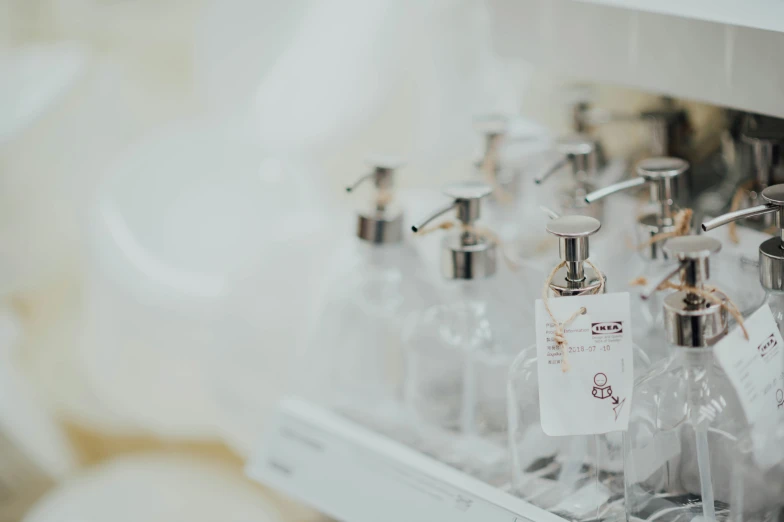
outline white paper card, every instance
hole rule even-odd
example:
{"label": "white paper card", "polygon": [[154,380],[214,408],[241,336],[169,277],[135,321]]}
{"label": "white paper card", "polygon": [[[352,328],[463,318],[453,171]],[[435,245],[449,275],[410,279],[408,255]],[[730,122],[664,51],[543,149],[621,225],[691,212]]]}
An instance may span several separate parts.
{"label": "white paper card", "polygon": [[738,394],[743,409],[750,424],[757,424],[770,417],[781,417],[784,413],[784,342],[769,307],[765,305],[744,321],[750,340],[745,339],[741,328],[736,328],[731,332],[714,347],[714,352],[718,360]]}
{"label": "white paper card", "polygon": [[558,321],[565,321],[577,310],[584,306],[586,313],[578,317],[564,329],[567,341],[566,356],[570,369],[564,373],[561,366],[562,352],[554,340],[555,325],[545,309],[542,299],[536,301],[537,358],[541,422],[543,431],[550,436],[585,435],[627,430],[632,397],[633,371],[632,327],[628,292],[549,299],[550,308]]}

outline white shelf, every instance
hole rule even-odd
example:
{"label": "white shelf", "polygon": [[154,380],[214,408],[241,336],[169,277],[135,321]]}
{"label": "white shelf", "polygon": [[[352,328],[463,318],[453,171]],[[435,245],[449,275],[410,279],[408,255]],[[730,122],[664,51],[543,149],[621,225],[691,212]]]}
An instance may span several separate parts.
{"label": "white shelf", "polygon": [[298,399],[286,399],[280,403],[274,420],[268,428],[259,448],[245,470],[252,479],[278,490],[332,517],[345,522],[409,522],[438,520],[484,522],[564,522],[562,518],[535,507],[507,493],[475,479],[385,437],[372,432],[317,405]]}
{"label": "white shelf", "polygon": [[784,2],[780,0],[576,0],[583,2],[676,16],[707,21],[774,31],[784,32]]}
{"label": "white shelf", "polygon": [[784,70],[780,66],[780,57],[784,51],[784,0],[487,0],[493,24],[492,35],[495,51],[506,60],[518,60],[568,80],[630,87],[648,92],[784,118]]}

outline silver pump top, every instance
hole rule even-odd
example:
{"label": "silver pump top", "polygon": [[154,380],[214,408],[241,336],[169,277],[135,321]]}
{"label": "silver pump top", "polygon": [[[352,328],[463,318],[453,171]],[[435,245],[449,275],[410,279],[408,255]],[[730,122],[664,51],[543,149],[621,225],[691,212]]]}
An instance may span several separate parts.
{"label": "silver pump top", "polygon": [[546,228],[549,233],[559,237],[559,254],[561,259],[566,265],[556,272],[550,284],[550,289],[555,296],[561,297],[595,293],[601,286],[602,282],[598,275],[590,266],[586,266],[585,262],[589,257],[589,237],[600,230],[602,224],[596,219],[588,216],[572,215],[556,217],[553,212],[554,219],[548,223]]}
{"label": "silver pump top", "polygon": [[580,134],[575,134],[557,139],[554,147],[559,156],[558,160],[534,180],[536,184],[541,184],[567,164],[571,165],[572,174],[579,182],[586,182],[595,178],[597,174],[597,141],[588,135]]}
{"label": "silver pump top", "polygon": [[728,223],[741,219],[769,214],[773,216],[778,231],[775,236],[761,243],[759,247],[759,275],[762,286],[767,290],[784,291],[784,183],[765,188],[760,195],[765,204],[724,214],[702,224],[702,230],[709,231]]}
{"label": "silver pump top", "polygon": [[[689,163],[683,159],[672,157],[652,157],[640,161],[636,167],[637,177],[617,183],[590,193],[584,198],[589,205],[608,196],[626,190],[647,185],[650,191],[650,201],[658,206],[656,212],[641,216],[637,221],[638,237],[646,241],[658,234],[674,231],[675,227],[674,218],[677,208],[675,201],[677,194],[677,178],[689,169]],[[643,256],[649,259],[667,259],[666,253],[663,249],[661,242],[653,242],[642,252]]]}
{"label": "silver pump top", "polygon": [[501,179],[503,168],[499,156],[499,149],[502,143],[506,140],[509,127],[509,121],[507,117],[495,114],[474,118],[474,127],[477,132],[481,134],[484,140],[484,147],[481,160],[476,162],[476,167],[481,168],[491,155],[495,155],[495,161],[492,174],[498,183],[502,185],[506,189],[514,190],[515,187],[508,187],[515,183],[515,179]]}
{"label": "silver pump top", "polygon": [[485,183],[474,181],[467,181],[449,185],[442,192],[453,201],[434,212],[412,228],[413,232],[418,232],[434,219],[454,209],[457,214],[457,218],[464,227],[455,234],[448,234],[442,241],[442,252],[441,267],[442,275],[447,279],[473,280],[490,277],[497,271],[496,244],[476,231],[475,224],[480,217],[481,200],[492,193],[492,188]]}
{"label": "silver pump top", "polygon": [[561,190],[560,203],[562,211],[566,214],[582,214],[600,218],[602,211],[602,205],[590,205],[584,201],[585,195],[594,190],[598,172],[599,158],[598,154],[599,145],[596,139],[583,134],[576,134],[557,139],[555,145],[555,150],[558,154],[554,162],[541,174],[534,178],[535,184],[542,184],[568,164],[571,168],[572,182],[565,188]]}
{"label": "silver pump top", "polygon": [[[728,314],[725,307],[707,299],[692,290],[687,289],[671,293],[664,298],[664,311],[665,333],[667,341],[672,344],[685,347],[705,347],[715,345],[728,331]],[[650,284],[642,293],[641,298],[646,299],[650,298],[659,286],[677,275],[687,288],[705,290],[705,282],[710,278],[710,257],[721,251],[721,243],[716,239],[704,236],[689,235],[670,239],[665,243],[664,248],[672,259],[676,260],[678,264],[657,281]],[[713,294],[722,300],[727,298],[721,294]]]}
{"label": "silver pump top", "polygon": [[400,159],[389,157],[378,157],[367,160],[373,169],[358,179],[351,185],[346,188],[347,192],[351,193],[366,180],[372,180],[375,188],[375,200],[363,210],[358,211],[356,235],[362,240],[375,244],[392,244],[401,242],[403,238],[403,214],[400,208],[393,204],[391,200],[395,171],[404,164]]}

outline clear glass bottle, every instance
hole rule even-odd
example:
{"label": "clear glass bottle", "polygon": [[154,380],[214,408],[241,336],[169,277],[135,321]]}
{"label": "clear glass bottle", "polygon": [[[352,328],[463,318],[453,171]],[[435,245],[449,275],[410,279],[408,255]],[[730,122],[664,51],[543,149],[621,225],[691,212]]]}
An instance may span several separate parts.
{"label": "clear glass bottle", "polygon": [[[726,520],[730,501],[730,466],[735,445],[748,425],[736,392],[714,356],[712,347],[727,334],[728,326],[727,307],[708,300],[693,291],[684,290],[671,293],[664,298],[665,336],[672,354],[636,381],[629,428],[624,437],[626,511],[628,518],[669,521]],[[668,240],[663,247],[680,265],[656,283],[661,283],[678,274],[686,288],[705,289],[704,283],[709,274],[709,258],[720,250],[722,244],[717,239],[700,236],[684,236]]]}
{"label": "clear glass bottle", "polygon": [[[784,510],[784,447],[781,442],[784,438],[784,421],[781,416],[766,418],[749,428],[736,443],[733,462],[730,518],[733,522],[778,520]],[[784,245],[780,229],[777,235],[762,242],[759,246],[759,281],[766,294],[763,304],[769,306],[780,332],[784,332],[784,281],[780,276],[784,268],[784,257],[781,253]],[[781,212],[784,207],[784,185],[774,185],[762,191],[759,198],[764,204],[725,214],[703,224],[703,229],[708,231],[737,219],[748,217],[771,216],[781,229]],[[776,395],[779,410],[784,408],[784,390]],[[784,378],[784,367],[781,374]]]}
{"label": "clear glass bottle", "polygon": [[[731,503],[729,521],[734,522],[764,522],[781,520],[784,515],[784,444],[784,421],[774,418],[767,418],[762,424],[747,432],[736,445],[735,457],[732,467]],[[776,397],[780,401],[784,401],[784,397]]]}
{"label": "clear glass bottle", "polygon": [[[629,282],[640,277],[650,281],[660,277],[669,265],[669,260],[662,247],[663,241],[653,241],[658,235],[675,232],[677,228],[675,218],[678,209],[676,201],[680,177],[689,169],[689,163],[682,159],[671,157],[653,157],[641,161],[635,166],[638,176],[598,190],[586,196],[586,201],[597,202],[612,194],[645,186],[650,189],[650,203],[654,210],[637,218],[635,225],[635,241],[634,248],[640,255],[631,257],[616,251],[609,261],[608,270],[617,275],[618,281],[610,288],[618,291],[629,291],[634,295],[639,295],[642,286],[629,286]],[[633,300],[632,317],[640,344],[654,362],[660,360],[668,355],[661,333],[663,329],[663,317],[661,313],[661,297],[655,296],[645,302]]]}
{"label": "clear glass bottle", "polygon": [[466,182],[450,186],[444,191],[453,201],[426,219],[421,227],[452,208],[456,209],[461,229],[445,236],[441,244],[443,282],[439,302],[411,319],[404,334],[406,349],[406,371],[405,400],[417,429],[415,446],[441,460],[483,479],[500,484],[508,473],[506,446],[507,420],[505,408],[506,382],[505,377],[516,350],[516,340],[533,326],[533,310],[512,306],[525,291],[524,277],[498,266],[498,248],[494,239],[474,223],[480,216],[480,200],[492,194],[491,186],[482,183]]}
{"label": "clear glass bottle", "polygon": [[358,212],[356,236],[338,250],[328,271],[332,273],[323,295],[317,302],[316,318],[309,333],[309,349],[320,353],[312,353],[313,361],[320,360],[321,379],[315,379],[320,384],[310,392],[342,413],[382,431],[396,430],[403,422],[402,409],[403,352],[400,333],[408,314],[423,307],[430,288],[420,278],[424,268],[411,241],[404,241],[402,211],[392,202],[391,195],[394,173],[399,164],[391,160],[378,160],[371,171],[346,190],[350,192],[365,180],[373,180],[376,190],[373,202],[365,209]]}
{"label": "clear glass bottle", "polygon": [[[508,379],[508,394],[509,442],[513,466],[512,489],[514,494],[540,507],[572,520],[587,520],[605,518],[612,513],[618,514],[623,496],[623,469],[622,436],[620,432],[589,436],[552,437],[545,434],[541,427],[536,345],[526,348],[517,355],[510,369]],[[585,216],[564,216],[553,220],[547,227],[548,232],[559,237],[561,257],[567,264],[555,274],[548,290],[550,297],[562,299],[572,296],[596,293],[605,288],[594,269],[583,265],[589,256],[588,237],[599,230],[600,224],[596,219]],[[646,354],[634,346],[634,372],[644,371],[649,365]]]}

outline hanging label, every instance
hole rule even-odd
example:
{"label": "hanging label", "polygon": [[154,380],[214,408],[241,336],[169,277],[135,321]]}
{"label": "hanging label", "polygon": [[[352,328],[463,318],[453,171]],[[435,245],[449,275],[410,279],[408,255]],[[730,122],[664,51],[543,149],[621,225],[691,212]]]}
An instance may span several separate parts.
{"label": "hanging label", "polygon": [[[564,321],[582,307],[587,311],[566,326],[565,333],[567,343],[564,350],[555,342],[556,325],[545,309],[543,300],[536,301],[537,360],[542,431],[551,436],[599,434],[627,430],[632,397],[633,377],[632,327],[628,292],[549,299],[550,309],[558,321]],[[565,354],[568,362],[568,371],[562,371],[562,361]]]}
{"label": "hanging label", "polygon": [[784,343],[780,332],[769,307],[765,305],[749,317],[744,323],[750,339],[745,339],[741,328],[736,328],[721,340],[713,349],[716,356],[736,391],[749,424],[755,424],[769,417],[784,416]]}

